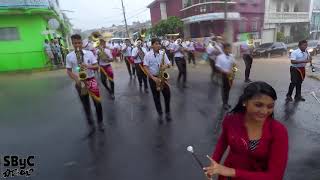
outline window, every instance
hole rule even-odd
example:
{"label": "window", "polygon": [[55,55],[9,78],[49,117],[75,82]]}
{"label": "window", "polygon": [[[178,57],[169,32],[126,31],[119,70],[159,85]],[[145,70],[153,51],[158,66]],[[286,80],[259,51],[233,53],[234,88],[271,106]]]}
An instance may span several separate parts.
{"label": "window", "polygon": [[299,9],[298,4],[295,4],[294,8],[294,12],[299,12]]}
{"label": "window", "polygon": [[252,32],[256,32],[258,29],[258,21],[253,21],[252,24]]}
{"label": "window", "polygon": [[8,27],[4,28],[0,28],[0,41],[10,41],[19,40],[20,38],[18,30],[16,27]]}
{"label": "window", "polygon": [[281,10],[281,1],[278,1],[277,4],[276,8],[276,12],[280,12]]}
{"label": "window", "polygon": [[207,9],[206,10],[206,5],[202,5],[204,6],[200,6],[200,12],[202,13],[206,13]]}
{"label": "window", "polygon": [[287,2],[284,7],[284,12],[289,12],[289,4]]}
{"label": "window", "polygon": [[247,23],[244,21],[243,22],[239,22],[239,31],[242,32],[246,32]]}
{"label": "window", "polygon": [[257,4],[257,0],[250,0],[250,3],[253,4]]}

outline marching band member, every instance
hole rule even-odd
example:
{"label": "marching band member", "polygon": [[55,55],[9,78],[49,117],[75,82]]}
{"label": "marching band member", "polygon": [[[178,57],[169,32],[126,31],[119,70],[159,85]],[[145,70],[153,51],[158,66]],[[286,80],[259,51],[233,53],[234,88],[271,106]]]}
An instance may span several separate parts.
{"label": "marching band member", "polygon": [[91,51],[83,50],[82,47],[82,39],[80,35],[76,34],[71,36],[72,44],[75,50],[75,51],[69,53],[66,58],[66,63],[67,73],[70,78],[75,81],[75,86],[83,106],[89,127],[90,131],[89,130],[89,135],[91,135],[95,132],[95,128],[93,120],[91,114],[90,102],[89,95],[90,95],[94,103],[96,111],[99,128],[100,131],[104,131],[103,118],[101,99],[98,84],[96,78],[95,80],[94,71],[99,69],[97,59]]}
{"label": "marching band member", "polygon": [[[113,62],[113,57],[111,51],[111,50],[106,47],[106,41],[102,38],[99,39],[100,43],[98,48],[97,49],[98,60],[100,67],[101,82],[110,94],[111,98],[114,99],[115,99],[114,92],[114,76],[112,67],[111,62]],[[108,80],[110,84],[110,87],[108,87]]]}
{"label": "marching band member", "polygon": [[[164,51],[160,51],[161,44],[161,40],[157,38],[153,38],[151,42],[151,50],[145,55],[143,63],[145,68],[146,73],[148,74],[150,87],[153,95],[154,101],[158,115],[159,115],[158,120],[160,124],[163,123],[163,113],[161,105],[160,95],[160,91],[161,91],[164,97],[165,103],[166,121],[171,121],[170,109],[170,99],[171,95],[170,92],[170,88],[167,82],[165,82],[163,88],[159,90],[160,89],[157,89],[158,84],[161,82],[161,77],[159,77],[160,71],[164,71],[165,69],[170,68],[170,62],[167,56]],[[164,61],[164,63],[161,62]]]}
{"label": "marching band member", "polygon": [[222,77],[222,95],[223,107],[226,111],[227,110],[232,107],[228,104],[230,90],[233,82],[234,76],[234,74],[233,69],[235,65],[235,61],[232,55],[231,54],[231,45],[226,43],[225,45],[224,43],[224,52],[217,57],[216,62],[216,66],[217,70],[221,73]]}
{"label": "marching band member", "polygon": [[135,78],[136,70],[135,65],[131,61],[132,51],[132,47],[129,39],[127,39],[125,40],[125,44],[122,48],[122,52],[124,56],[125,61],[127,68],[130,78],[132,78],[132,74]]}
{"label": "marching band member", "polygon": [[305,40],[303,40],[298,43],[299,48],[293,51],[290,58],[291,60],[290,72],[291,76],[291,81],[287,95],[286,101],[293,101],[292,96],[294,88],[296,88],[295,102],[296,101],[305,101],[305,100],[301,95],[301,87],[305,77],[305,68],[306,64],[311,62],[311,57],[308,51],[306,50],[308,46],[308,42]]}
{"label": "marching band member", "polygon": [[136,47],[132,50],[132,57],[134,58],[134,62],[137,72],[138,79],[140,88],[141,91],[142,87],[142,83],[143,81],[145,92],[145,93],[149,93],[148,92],[147,75],[145,74],[143,66],[143,60],[146,54],[147,54],[147,50],[143,47],[142,41],[141,39],[137,39],[137,43]]}
{"label": "marching band member", "polygon": [[195,59],[195,55],[194,52],[195,54],[195,49],[194,42],[192,41],[187,41],[186,44],[188,52],[188,60],[190,65],[192,59],[193,64],[196,65]]}
{"label": "marching band member", "polygon": [[186,61],[184,57],[184,52],[185,48],[182,45],[182,41],[181,39],[177,39],[175,44],[173,46],[174,58],[176,62],[179,72],[179,74],[177,80],[177,84],[181,83],[180,82],[181,77],[183,77],[183,88],[186,88],[187,72]]}
{"label": "marching band member", "polygon": [[209,60],[212,72],[211,73],[211,81],[215,80],[214,79],[214,78],[218,72],[216,68],[216,60],[217,56],[223,53],[222,46],[217,42],[217,38],[215,37],[213,37],[210,41],[207,47],[206,46],[206,51],[208,55]]}

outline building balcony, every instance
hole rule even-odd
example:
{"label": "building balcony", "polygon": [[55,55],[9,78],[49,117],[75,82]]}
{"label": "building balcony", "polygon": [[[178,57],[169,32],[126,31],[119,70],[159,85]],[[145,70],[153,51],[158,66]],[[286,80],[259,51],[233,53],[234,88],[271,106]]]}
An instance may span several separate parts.
{"label": "building balcony", "polygon": [[307,12],[276,12],[272,13],[268,13],[266,14],[266,18],[265,23],[275,24],[276,23],[296,23],[305,22],[309,22],[309,13]]}
{"label": "building balcony", "polygon": [[[58,2],[55,0],[2,0],[0,6],[0,14],[19,14],[28,12],[28,10],[33,13],[44,13],[48,11],[42,11],[45,10],[53,10],[50,12],[54,12],[60,19],[64,19],[63,15],[61,12]],[[22,10],[24,11],[19,11]]]}
{"label": "building balcony", "polygon": [[[223,13],[224,11],[224,1],[209,1],[211,2],[198,3],[184,8],[180,10],[181,14],[181,18],[186,18],[194,16],[209,14],[216,13]],[[229,13],[230,12],[235,12],[235,8],[236,2],[235,2],[232,1],[227,3]]]}
{"label": "building balcony", "polygon": [[16,9],[25,8],[23,9],[32,8],[48,8],[50,7],[50,3],[49,0],[3,0],[0,5],[0,9]]}

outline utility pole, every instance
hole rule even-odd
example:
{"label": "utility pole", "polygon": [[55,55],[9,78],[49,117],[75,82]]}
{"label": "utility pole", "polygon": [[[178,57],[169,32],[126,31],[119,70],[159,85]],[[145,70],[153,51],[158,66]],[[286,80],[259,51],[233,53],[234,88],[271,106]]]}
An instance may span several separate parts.
{"label": "utility pole", "polygon": [[228,21],[228,1],[230,0],[224,0],[224,21],[225,19],[224,28],[224,36],[225,40],[229,43],[232,43],[233,41],[233,27],[230,21]]}
{"label": "utility pole", "polygon": [[128,29],[126,16],[125,12],[125,8],[123,2],[123,0],[121,0],[123,13],[125,25],[126,30],[127,38],[129,38],[129,34]]}

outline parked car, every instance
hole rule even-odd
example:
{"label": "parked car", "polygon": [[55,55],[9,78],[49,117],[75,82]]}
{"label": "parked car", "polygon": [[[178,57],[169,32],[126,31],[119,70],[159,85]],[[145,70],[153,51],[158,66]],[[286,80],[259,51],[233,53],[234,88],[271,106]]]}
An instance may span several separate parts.
{"label": "parked car", "polygon": [[320,46],[319,41],[315,40],[311,40],[309,41],[308,42],[308,46],[307,51],[311,54],[309,55],[314,56],[320,53]]}
{"label": "parked car", "polygon": [[262,44],[259,46],[255,48],[254,48],[253,52],[253,56],[268,57],[268,54],[272,55],[273,54],[278,54],[283,55],[287,53],[287,46],[282,42],[275,42],[273,43],[266,43]]}

